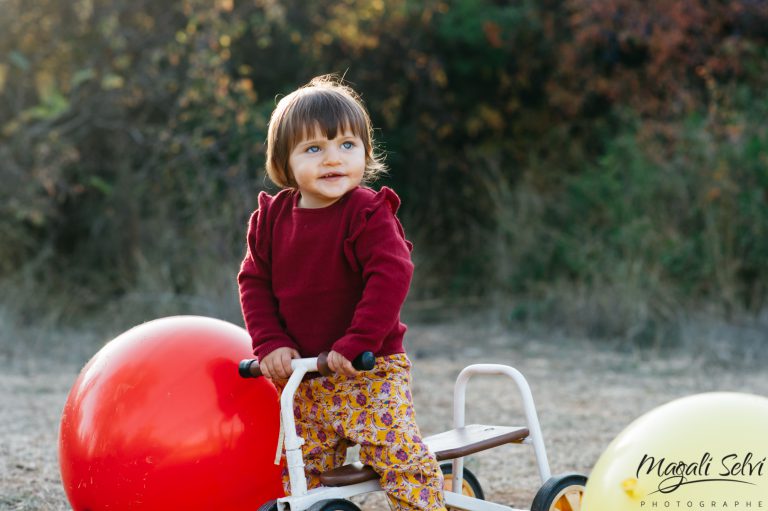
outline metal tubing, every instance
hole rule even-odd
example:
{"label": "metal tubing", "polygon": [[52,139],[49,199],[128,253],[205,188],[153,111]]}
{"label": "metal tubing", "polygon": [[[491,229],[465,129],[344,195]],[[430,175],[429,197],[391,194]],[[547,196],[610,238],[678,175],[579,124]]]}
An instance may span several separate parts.
{"label": "metal tubing", "polygon": [[338,487],[326,487],[322,486],[310,490],[301,496],[290,495],[277,500],[279,511],[302,511],[307,509],[317,502],[328,499],[347,499],[353,496],[382,490],[378,479],[357,484]]}
{"label": "metal tubing", "polygon": [[488,501],[470,497],[459,493],[449,492],[445,492],[445,499],[446,507],[453,509],[457,509],[469,511],[525,511]]}
{"label": "metal tubing", "polygon": [[[497,364],[476,364],[465,367],[457,378],[454,390],[454,428],[465,427],[466,390],[469,379],[476,374],[489,375],[506,375],[516,383],[521,396],[528,429],[530,441],[533,445],[540,477],[543,485],[550,478],[551,474],[544,444],[543,437],[532,394],[529,386],[523,375],[517,370],[509,366]],[[453,459],[453,488],[460,493],[463,479],[463,458]]]}
{"label": "metal tubing", "polygon": [[306,359],[296,359],[291,362],[293,371],[281,394],[281,427],[283,431],[286,454],[286,459],[290,482],[292,495],[301,496],[306,494],[307,490],[303,459],[301,448],[305,440],[297,435],[293,410],[293,403],[295,394],[304,376],[308,372],[317,370],[317,358],[308,358]]}

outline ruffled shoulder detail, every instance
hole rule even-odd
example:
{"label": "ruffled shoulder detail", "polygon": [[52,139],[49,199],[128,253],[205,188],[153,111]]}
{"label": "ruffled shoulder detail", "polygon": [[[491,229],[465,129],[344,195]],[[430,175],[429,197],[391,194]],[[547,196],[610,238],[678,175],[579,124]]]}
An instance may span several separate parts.
{"label": "ruffled shoulder detail", "polygon": [[275,198],[264,191],[260,191],[258,197],[258,203],[259,209],[256,211],[262,211],[266,212],[266,211],[272,203]]}
{"label": "ruffled shoulder detail", "polygon": [[282,209],[291,207],[293,196],[293,190],[289,189],[285,189],[272,196],[262,190],[258,196],[258,208],[252,215],[249,223],[248,234],[248,242],[251,252],[256,256],[266,262],[270,261],[271,248],[272,228],[276,218]]}
{"label": "ruffled shoulder detail", "polygon": [[349,233],[347,240],[354,241],[364,230],[371,215],[382,206],[386,205],[395,215],[401,204],[400,199],[392,189],[387,187],[382,187],[380,191],[376,192],[367,188],[360,188],[356,190],[351,198],[354,202],[355,212],[351,222]]}
{"label": "ruffled shoulder detail", "polygon": [[269,246],[270,232],[269,223],[267,219],[269,210],[274,198],[262,190],[258,196],[258,208],[252,215],[249,222],[248,235],[248,242],[249,248],[254,256],[258,257],[264,261],[269,261]]}
{"label": "ruffled shoulder detail", "polygon": [[365,230],[371,217],[382,207],[387,207],[391,212],[392,218],[396,225],[399,233],[409,250],[412,250],[412,244],[406,240],[404,231],[396,215],[401,203],[399,196],[391,188],[384,186],[377,192],[368,188],[358,188],[352,195],[353,206],[356,210],[353,214],[351,221],[348,235],[344,243],[344,252],[346,258],[353,269],[358,270],[359,266],[354,251],[354,245],[356,241]]}

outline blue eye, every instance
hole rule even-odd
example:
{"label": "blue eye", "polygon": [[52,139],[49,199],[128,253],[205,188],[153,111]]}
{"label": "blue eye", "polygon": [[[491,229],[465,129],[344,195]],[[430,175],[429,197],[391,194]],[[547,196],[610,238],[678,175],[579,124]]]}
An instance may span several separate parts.
{"label": "blue eye", "polygon": [[350,149],[355,146],[354,145],[352,142],[348,141],[347,141],[343,143],[342,146],[345,149]]}
{"label": "blue eye", "polygon": [[311,146],[307,148],[306,151],[310,153],[315,153],[319,151],[321,149],[317,146]]}

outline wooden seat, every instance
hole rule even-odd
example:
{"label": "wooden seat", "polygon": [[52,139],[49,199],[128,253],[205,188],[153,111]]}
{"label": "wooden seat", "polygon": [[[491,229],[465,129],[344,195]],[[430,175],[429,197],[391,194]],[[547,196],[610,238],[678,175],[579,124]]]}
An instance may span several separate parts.
{"label": "wooden seat", "polygon": [[[528,428],[479,425],[475,424],[451,430],[424,438],[424,441],[439,461],[443,461],[465,456],[508,443],[521,443],[529,436]],[[369,466],[356,462],[323,473],[319,478],[324,486],[344,486],[379,479],[378,474]]]}

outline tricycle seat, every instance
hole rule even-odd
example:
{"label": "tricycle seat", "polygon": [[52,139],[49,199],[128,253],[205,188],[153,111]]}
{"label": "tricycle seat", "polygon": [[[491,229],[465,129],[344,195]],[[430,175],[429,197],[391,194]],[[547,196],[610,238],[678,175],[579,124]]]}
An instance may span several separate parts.
{"label": "tricycle seat", "polygon": [[[511,427],[475,424],[450,430],[424,438],[424,442],[435,455],[438,461],[444,461],[472,454],[509,443],[521,443],[529,436],[529,429],[522,427]],[[345,486],[378,479],[378,474],[369,466],[356,462],[323,473],[319,478],[324,486]]]}

